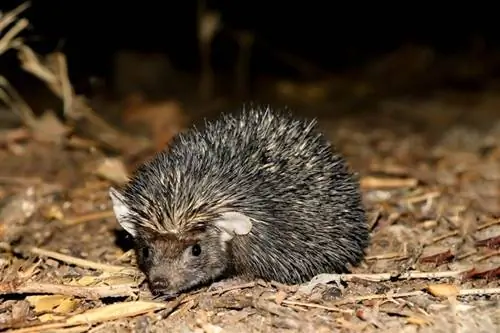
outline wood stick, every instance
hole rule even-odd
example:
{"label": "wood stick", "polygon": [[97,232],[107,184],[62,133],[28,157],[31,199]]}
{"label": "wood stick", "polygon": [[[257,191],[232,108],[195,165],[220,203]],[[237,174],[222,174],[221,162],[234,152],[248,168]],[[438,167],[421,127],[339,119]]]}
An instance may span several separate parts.
{"label": "wood stick", "polygon": [[0,283],[0,295],[15,294],[55,294],[68,296],[72,296],[95,300],[110,297],[123,297],[134,296],[138,289],[131,284],[114,285],[106,286],[82,286],[58,284],[31,282],[28,282],[17,286],[15,283]]}
{"label": "wood stick", "polygon": [[121,266],[99,263],[88,260],[83,259],[74,257],[56,252],[42,249],[40,248],[34,247],[30,249],[31,253],[41,256],[47,257],[67,263],[86,268],[108,272],[119,273],[123,273],[129,275],[135,275],[139,273],[139,271],[132,267]]}

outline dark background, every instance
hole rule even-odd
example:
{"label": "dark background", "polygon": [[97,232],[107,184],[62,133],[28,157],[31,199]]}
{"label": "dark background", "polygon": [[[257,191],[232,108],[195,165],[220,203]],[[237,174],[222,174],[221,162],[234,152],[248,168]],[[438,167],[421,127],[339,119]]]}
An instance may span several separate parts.
{"label": "dark background", "polygon": [[[295,75],[294,71],[276,60],[272,55],[271,49],[278,49],[301,57],[327,71],[336,71],[358,66],[375,56],[388,52],[410,42],[431,45],[439,52],[450,54],[468,49],[476,38],[481,37],[487,48],[498,48],[500,30],[496,26],[494,6],[488,7],[475,2],[473,6],[442,3],[408,2],[401,4],[386,2],[339,2],[317,1],[296,2],[282,1],[207,1],[207,6],[220,12],[225,25],[231,29],[250,29],[258,36],[252,64],[253,74]],[[197,1],[90,1],[32,0],[32,7],[24,14],[32,23],[33,29],[29,36],[30,43],[38,52],[48,52],[58,49],[64,51],[68,56],[73,77],[78,78],[89,74],[108,75],[111,55],[115,50],[123,48],[166,52],[176,67],[188,71],[197,71],[198,59],[196,35],[196,11]],[[226,69],[236,50],[235,42],[223,32],[215,39],[213,61],[216,70]],[[2,7],[8,9],[22,2],[2,0]]]}

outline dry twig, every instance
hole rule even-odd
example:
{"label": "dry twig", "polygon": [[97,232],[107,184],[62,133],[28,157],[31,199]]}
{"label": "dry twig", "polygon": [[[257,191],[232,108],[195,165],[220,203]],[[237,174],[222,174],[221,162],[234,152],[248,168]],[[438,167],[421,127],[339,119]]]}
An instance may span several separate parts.
{"label": "dry twig", "polygon": [[[455,230],[433,238],[428,242],[430,244],[439,242],[440,241],[450,237],[458,236],[460,232],[459,230]],[[483,230],[488,228],[494,225],[500,224],[500,219],[495,219],[495,220],[485,223],[477,227],[477,230]]]}
{"label": "dry twig", "polygon": [[[62,53],[55,53],[42,60],[29,46],[23,44],[21,40],[14,38],[29,25],[29,21],[24,18],[18,20],[14,26],[0,39],[0,54],[11,48],[16,49],[23,69],[43,81],[55,95],[63,100],[64,113],[69,120],[76,122],[86,121],[85,125],[92,129],[90,134],[94,135],[99,141],[120,151],[136,153],[150,147],[150,141],[144,138],[133,138],[121,133],[95,114],[82,96],[76,96],[69,80],[66,59]],[[5,15],[0,21],[0,27],[4,28],[16,20],[18,15],[30,5],[25,3]],[[11,93],[9,98],[7,93],[0,91],[0,96],[9,106],[17,102],[17,108],[21,108],[21,99]],[[23,121],[29,125],[33,125],[33,121],[27,117],[25,113],[18,110],[22,117]],[[5,82],[2,82],[3,87],[5,90]]]}
{"label": "dry twig", "polygon": [[57,260],[62,261],[68,264],[71,264],[90,269],[99,270],[106,272],[121,273],[129,275],[135,275],[139,273],[137,269],[130,267],[120,266],[98,263],[91,261],[66,255],[59,253],[34,247],[30,249],[30,252],[37,255],[42,256],[48,257]]}
{"label": "dry twig", "polygon": [[27,1],[10,11],[4,14],[4,15],[0,17],[0,32],[13,22],[15,21],[17,17],[31,5],[29,1]]}
{"label": "dry twig", "polygon": [[408,256],[400,253],[398,252],[388,252],[390,253],[386,253],[378,255],[366,256],[365,259],[366,261],[379,260],[403,260],[408,258]]}
{"label": "dry twig", "polygon": [[80,326],[81,325],[92,325],[103,322],[132,317],[165,309],[170,306],[166,303],[138,301],[134,301],[132,302],[126,302],[116,303],[97,308],[91,309],[84,312],[76,314],[60,322],[37,325],[16,330],[10,332],[23,333],[29,333],[48,331],[53,331],[60,328]]}
{"label": "dry twig", "polygon": [[24,19],[17,20],[19,15],[24,11],[30,6],[30,2],[25,2],[4,15],[0,19],[0,32],[4,32],[2,31],[13,22],[17,21],[11,29],[4,33],[0,41],[0,55],[4,53],[9,49],[15,46],[20,41],[15,40],[15,37],[26,28],[29,24],[28,20]]}
{"label": "dry twig", "polygon": [[90,213],[76,217],[70,218],[66,218],[63,222],[67,225],[75,225],[77,224],[89,222],[102,219],[111,218],[115,216],[112,210],[106,210],[108,211],[104,211],[94,212]]}
{"label": "dry twig", "polygon": [[413,187],[418,184],[418,180],[414,178],[385,178],[387,177],[382,178],[370,176],[362,177],[360,184],[362,188],[367,189],[380,189],[378,188],[395,189],[409,187]]}
{"label": "dry twig", "polygon": [[2,76],[0,76],[0,99],[16,113],[24,124],[28,127],[33,128],[36,124],[36,117],[34,113],[31,108],[24,100],[14,87],[12,87],[8,81]]}
{"label": "dry twig", "polygon": [[[378,299],[384,299],[399,298],[425,295],[428,294],[424,291],[419,290],[419,291],[406,292],[402,293],[396,293],[374,294],[351,297],[340,300],[334,303],[336,306],[352,303],[356,303],[362,301]],[[467,289],[459,290],[456,296],[464,296],[481,295],[485,295],[500,294],[500,288],[484,288],[482,289]]]}
{"label": "dry twig", "polygon": [[332,281],[343,281],[347,282],[357,280],[357,279],[375,282],[387,281],[396,279],[400,280],[419,279],[432,279],[455,278],[460,278],[462,274],[469,270],[461,270],[457,271],[429,272],[410,271],[401,274],[395,273],[387,273],[365,274],[325,274],[324,277]]}
{"label": "dry twig", "polygon": [[207,292],[205,293],[208,295],[220,295],[229,291],[241,289],[250,288],[254,287],[256,284],[256,282],[248,282],[250,283],[246,283],[237,285],[230,286],[221,290],[215,290]]}
{"label": "dry twig", "polygon": [[80,286],[59,284],[32,282],[27,282],[17,286],[15,283],[0,283],[0,295],[15,294],[53,294],[79,297],[93,300],[110,297],[124,297],[135,296],[138,290],[137,287],[130,284],[103,286]]}
{"label": "dry twig", "polygon": [[334,312],[344,313],[348,314],[352,314],[355,312],[352,310],[340,309],[340,308],[328,306],[324,306],[319,304],[311,303],[298,302],[296,301],[283,300],[281,303],[283,304],[297,306],[307,307],[312,308],[316,308]]}
{"label": "dry twig", "polygon": [[365,295],[345,298],[333,303],[337,306],[352,303],[357,303],[361,301],[371,300],[378,299],[383,299],[398,298],[418,296],[427,294],[423,291],[413,291],[411,292],[397,293],[375,294]]}

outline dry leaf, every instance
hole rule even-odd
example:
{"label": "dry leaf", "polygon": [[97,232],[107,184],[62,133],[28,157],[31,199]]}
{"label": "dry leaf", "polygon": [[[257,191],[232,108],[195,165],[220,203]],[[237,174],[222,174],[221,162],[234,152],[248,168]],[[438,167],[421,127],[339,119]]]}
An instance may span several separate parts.
{"label": "dry leaf", "polygon": [[84,276],[80,278],[72,281],[69,284],[73,285],[86,286],[94,285],[95,284],[101,280],[99,277],[95,276]]}
{"label": "dry leaf", "polygon": [[34,276],[37,272],[38,274],[38,269],[41,263],[41,261],[37,261],[29,266],[29,267],[24,268],[22,271],[18,271],[17,273],[19,278],[24,279],[30,278]]}
{"label": "dry leaf", "polygon": [[17,142],[29,139],[31,134],[25,127],[19,127],[21,128],[9,129],[4,129],[0,130],[0,146],[4,145],[7,146],[11,144],[17,143]]}
{"label": "dry leaf", "polygon": [[476,246],[492,248],[490,249],[496,249],[500,247],[500,235],[477,241],[476,244]]}
{"label": "dry leaf", "polygon": [[48,322],[57,321],[61,320],[65,318],[65,316],[55,314],[51,313],[47,313],[37,317],[40,321],[40,322],[44,323]]}
{"label": "dry leaf", "polygon": [[61,207],[56,205],[51,205],[42,210],[42,214],[45,219],[51,220],[62,221],[64,218],[64,214]]}
{"label": "dry leaf", "polygon": [[38,199],[35,187],[31,186],[15,195],[8,197],[4,204],[2,206],[0,212],[0,236],[2,240],[9,243],[17,240],[20,235],[23,231],[28,221],[40,207],[41,203]]}
{"label": "dry leaf", "polygon": [[11,313],[12,319],[17,320],[26,320],[29,315],[30,306],[29,302],[25,301],[20,301],[15,303],[12,307]]}
{"label": "dry leaf", "polygon": [[383,328],[384,326],[381,321],[377,318],[379,314],[378,311],[370,309],[365,307],[361,309],[357,309],[355,313],[357,317],[367,322],[368,322],[378,328]]}
{"label": "dry leaf", "polygon": [[25,298],[30,304],[30,305],[34,307],[34,311],[37,313],[46,312],[50,312],[58,306],[64,301],[70,297],[60,295],[44,295],[40,296],[29,296]]}
{"label": "dry leaf", "polygon": [[75,299],[71,298],[66,298],[54,309],[54,313],[66,314],[72,312],[77,308],[78,304],[78,303]]}
{"label": "dry leaf", "polygon": [[80,314],[78,314],[67,319],[65,323],[70,325],[79,324],[90,324],[135,316],[154,311],[161,310],[167,308],[168,304],[164,303],[141,301],[129,302],[117,303],[97,308],[92,309]]}
{"label": "dry leaf", "polygon": [[500,266],[493,264],[487,264],[479,267],[475,267],[463,274],[463,280],[475,279],[479,278],[488,279],[494,279],[499,277],[500,275]]}
{"label": "dry leaf", "polygon": [[122,160],[118,158],[105,158],[99,163],[96,169],[95,174],[101,177],[111,181],[117,184],[125,184],[128,180],[128,173],[124,164]]}
{"label": "dry leaf", "polygon": [[426,220],[421,222],[421,225],[424,230],[429,230],[437,227],[438,226],[438,222],[435,220]]}
{"label": "dry leaf", "polygon": [[278,305],[280,305],[286,297],[287,295],[287,293],[281,290],[275,294],[275,300]]}
{"label": "dry leaf", "polygon": [[39,118],[38,118],[33,128],[32,129],[34,138],[39,141],[45,142],[56,143],[60,143],[65,136],[70,132],[70,128],[61,123],[53,111],[47,111]]}
{"label": "dry leaf", "polygon": [[458,294],[460,290],[456,285],[448,284],[430,284],[432,285],[428,285],[425,289],[434,296],[439,297],[447,297],[454,296],[458,295]]}
{"label": "dry leaf", "polygon": [[407,323],[416,325],[421,326],[427,325],[431,323],[430,321],[424,318],[412,315],[407,318]]}
{"label": "dry leaf", "polygon": [[429,247],[424,250],[418,262],[425,263],[432,263],[438,266],[439,265],[443,264],[452,260],[455,256],[453,252],[450,248],[438,247]]}
{"label": "dry leaf", "polygon": [[132,276],[118,275],[114,275],[104,278],[102,278],[102,282],[106,284],[107,285],[123,285],[128,284],[132,285],[137,283],[137,279],[136,278]]}
{"label": "dry leaf", "polygon": [[219,326],[218,326],[208,323],[201,325],[204,332],[207,333],[220,333],[224,332],[223,328]]}

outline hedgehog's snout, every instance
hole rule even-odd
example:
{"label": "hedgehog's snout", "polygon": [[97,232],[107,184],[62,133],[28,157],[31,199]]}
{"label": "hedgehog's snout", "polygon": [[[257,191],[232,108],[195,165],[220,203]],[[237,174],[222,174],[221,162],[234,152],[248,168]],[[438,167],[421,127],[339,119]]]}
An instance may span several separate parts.
{"label": "hedgehog's snout", "polygon": [[159,278],[154,278],[149,281],[150,287],[153,291],[154,294],[158,294],[163,292],[164,291],[169,289],[170,288],[170,284],[167,280]]}
{"label": "hedgehog's snout", "polygon": [[171,290],[170,285],[167,280],[154,280],[149,283],[149,285],[151,292],[156,300],[168,300],[176,297],[180,294],[178,292]]}
{"label": "hedgehog's snout", "polygon": [[170,292],[175,291],[173,287],[175,287],[172,281],[166,273],[166,271],[162,265],[156,265],[148,268],[147,271],[147,278],[150,289],[154,295],[165,294]]}
{"label": "hedgehog's snout", "polygon": [[152,294],[156,297],[160,297],[161,299],[166,300],[178,296],[179,292],[171,282],[163,276],[162,278],[161,276],[155,277],[153,276],[148,279],[148,283]]}

